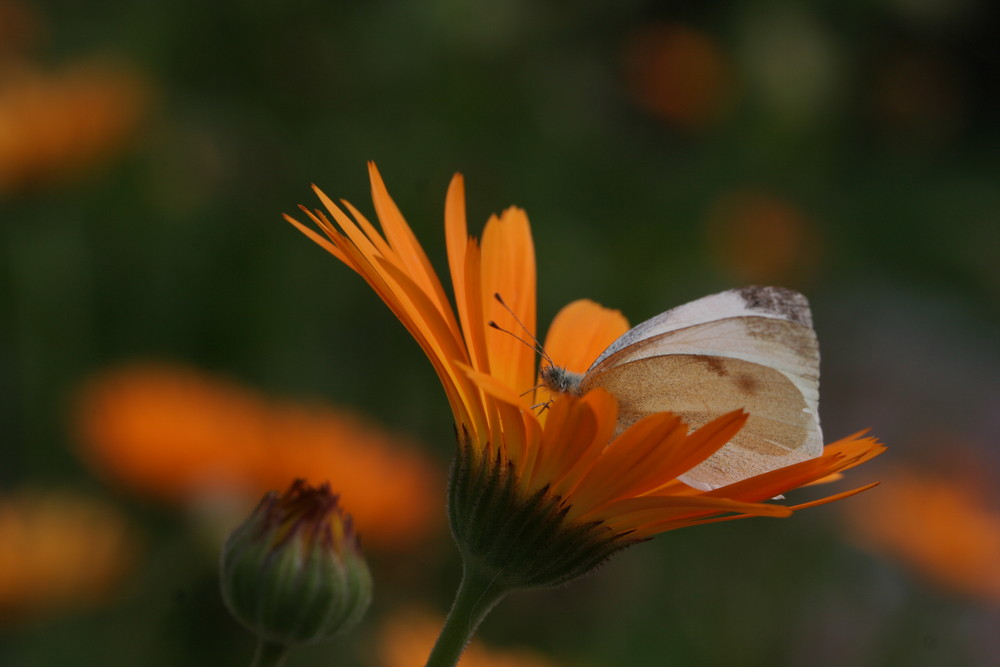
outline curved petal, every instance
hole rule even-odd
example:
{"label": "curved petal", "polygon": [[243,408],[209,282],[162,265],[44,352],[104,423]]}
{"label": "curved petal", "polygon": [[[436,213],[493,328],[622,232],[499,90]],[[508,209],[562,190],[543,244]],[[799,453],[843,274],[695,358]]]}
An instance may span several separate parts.
{"label": "curved petal", "polygon": [[826,446],[821,457],[804,461],[707,492],[706,495],[750,501],[757,501],[775,497],[793,489],[806,485],[830,475],[853,467],[873,458],[884,451],[885,447],[874,437],[861,437],[857,434]]}
{"label": "curved petal", "polygon": [[[496,377],[519,392],[530,389],[534,385],[536,350],[521,338],[534,338],[536,322],[536,272],[534,248],[528,218],[522,209],[509,208],[498,218],[494,216],[486,224],[481,241],[482,257],[482,295],[485,321],[494,322],[509,333],[492,328],[486,331],[490,370]],[[503,302],[496,299],[494,295],[499,295]]]}
{"label": "curved petal", "polygon": [[584,519],[591,513],[607,504],[628,494],[630,489],[640,486],[654,474],[655,483],[651,486],[658,486],[663,480],[655,475],[656,459],[664,450],[679,446],[685,439],[687,428],[678,416],[668,413],[658,413],[642,419],[613,441],[605,448],[599,460],[574,491],[570,513],[575,518]]}
{"label": "curved petal", "polygon": [[520,407],[523,399],[509,386],[492,375],[477,370],[461,362],[456,362],[456,365],[465,372],[468,377],[481,389],[488,395],[495,399],[510,405]]}
{"label": "curved petal", "polygon": [[566,400],[555,401],[551,406],[532,467],[523,474],[528,489],[533,491],[559,481],[579,458],[595,446],[604,447],[608,439],[600,440],[607,430],[600,427],[602,415],[598,415],[590,404],[575,397],[566,397]]}
{"label": "curved petal", "polygon": [[422,247],[390,196],[374,163],[368,162],[373,202],[386,239],[397,254],[401,265],[411,277],[438,307],[439,311],[449,320],[449,325],[457,334],[457,326],[450,306],[441,283]]}
{"label": "curved petal", "polygon": [[747,503],[727,499],[702,496],[681,497],[675,496],[643,496],[645,497],[623,499],[610,505],[604,510],[596,514],[594,518],[602,518],[616,530],[627,530],[648,529],[658,524],[713,515],[736,513],[758,516],[787,517],[793,513],[793,509],[780,505],[757,503]]}
{"label": "curved petal", "polygon": [[463,334],[473,367],[484,372],[489,372],[489,360],[486,348],[486,324],[483,320],[484,314],[482,303],[481,252],[476,239],[469,236],[467,229],[464,189],[464,179],[460,174],[456,174],[449,185],[445,205],[445,228],[448,259],[457,311]]}
{"label": "curved petal", "polygon": [[[599,460],[614,435],[618,413],[618,405],[616,399],[608,392],[602,389],[595,389],[585,395],[582,399],[597,419],[597,429],[589,446],[582,450],[567,452],[562,455],[562,471],[552,479],[552,489],[555,494],[569,499],[583,480],[587,478],[589,472]],[[565,400],[571,397],[563,397],[557,400]]]}
{"label": "curved petal", "polygon": [[584,373],[598,356],[613,342],[628,330],[628,321],[619,311],[604,307],[591,300],[582,299],[570,303],[561,309],[553,320],[545,340],[545,350],[555,365],[575,373]]}

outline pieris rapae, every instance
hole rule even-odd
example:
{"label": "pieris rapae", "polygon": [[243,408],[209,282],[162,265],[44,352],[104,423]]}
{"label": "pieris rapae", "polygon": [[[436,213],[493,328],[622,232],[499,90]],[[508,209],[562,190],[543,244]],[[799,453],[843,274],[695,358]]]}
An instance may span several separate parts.
{"label": "pieris rapae", "polygon": [[599,387],[607,390],[619,400],[619,431],[647,415],[664,411],[675,412],[694,429],[727,412],[743,407],[751,416],[744,427],[726,446],[681,477],[681,481],[700,489],[712,489],[820,455],[823,445],[818,413],[819,352],[808,303],[803,294],[777,287],[746,287],[708,296],[665,312],[632,328],[608,347],[582,375],[544,364],[539,375],[550,391],[579,394]]}

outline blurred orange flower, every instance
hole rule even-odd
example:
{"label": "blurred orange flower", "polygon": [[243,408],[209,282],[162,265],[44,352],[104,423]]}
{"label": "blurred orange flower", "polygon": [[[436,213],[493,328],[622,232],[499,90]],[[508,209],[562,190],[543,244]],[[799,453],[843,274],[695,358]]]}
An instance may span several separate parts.
{"label": "blurred orange flower", "polygon": [[122,516],[111,506],[88,497],[64,492],[39,492],[19,492],[0,498],[0,620],[7,621],[97,601],[107,596],[131,565],[136,547]]}
{"label": "blurred orange flower", "polygon": [[[443,619],[428,612],[411,609],[394,614],[383,626],[377,643],[379,650],[376,664],[380,667],[410,667],[421,664],[433,646]],[[554,667],[555,663],[532,651],[522,649],[496,650],[487,648],[479,640],[473,640],[462,655],[459,667]]]}
{"label": "blurred orange flower", "polygon": [[842,508],[856,539],[862,546],[899,561],[909,568],[945,588],[978,599],[1000,602],[1000,508],[991,507],[984,496],[966,481],[941,474],[900,468],[880,475],[884,483],[879,492],[871,494],[864,507],[847,505]]}
{"label": "blurred orange flower", "polygon": [[28,66],[13,67],[0,70],[0,196],[13,191],[77,175],[102,163],[122,150],[145,113],[149,98],[148,84],[134,72],[126,68],[103,62],[93,62],[73,66],[59,73],[44,73]]}
{"label": "blurred orange flower", "polygon": [[316,485],[327,481],[354,517],[366,543],[384,547],[400,546],[427,534],[439,521],[441,474],[407,439],[389,434],[355,414],[321,405],[307,406],[269,401],[238,385],[189,368],[162,364],[135,364],[97,375],[82,388],[76,408],[76,431],[86,459],[106,477],[137,492],[173,502],[191,502],[206,498],[231,497],[256,501],[266,490],[285,489],[295,478],[304,478]]}
{"label": "blurred orange flower", "polygon": [[667,23],[645,26],[631,35],[624,48],[623,61],[625,83],[633,99],[637,105],[671,123],[686,128],[698,128],[709,124],[719,118],[732,93],[732,84],[728,61],[716,41],[706,34],[688,26]]}
{"label": "blurred orange flower", "polygon": [[790,203],[772,194],[751,190],[731,192],[718,199],[709,210],[706,225],[706,233],[709,249],[715,260],[739,281],[754,284],[800,284],[813,276],[818,265],[821,247],[818,226]]}

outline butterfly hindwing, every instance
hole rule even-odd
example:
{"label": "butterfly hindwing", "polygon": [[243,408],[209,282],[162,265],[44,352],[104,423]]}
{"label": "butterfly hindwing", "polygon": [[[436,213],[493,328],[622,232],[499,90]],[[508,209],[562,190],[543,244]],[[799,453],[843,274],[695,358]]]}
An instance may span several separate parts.
{"label": "butterfly hindwing", "polygon": [[608,390],[619,399],[619,429],[624,429],[645,416],[664,411],[675,412],[694,429],[726,413],[742,407],[751,414],[744,427],[725,447],[680,479],[700,488],[713,488],[813,457],[822,447],[818,426],[801,393],[782,372],[739,359],[703,355],[669,354],[618,365],[598,375],[585,377],[583,387],[587,390],[598,387]]}

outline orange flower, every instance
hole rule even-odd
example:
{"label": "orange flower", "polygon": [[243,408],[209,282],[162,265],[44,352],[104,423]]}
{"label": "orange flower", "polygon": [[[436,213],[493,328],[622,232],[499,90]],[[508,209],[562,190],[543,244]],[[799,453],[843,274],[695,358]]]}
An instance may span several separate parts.
{"label": "orange flower", "polygon": [[82,389],[77,406],[77,433],[85,456],[103,475],[136,491],[166,500],[188,502],[204,497],[233,496],[255,502],[266,490],[287,488],[299,476],[317,484],[327,481],[350,509],[366,542],[383,547],[401,546],[428,533],[437,521],[439,472],[405,439],[390,435],[354,414],[319,405],[309,407],[271,402],[242,387],[184,367],[148,364],[127,366],[96,376]]}
{"label": "orange flower", "polygon": [[921,472],[902,468],[883,475],[886,485],[861,508],[848,506],[845,515],[858,542],[869,549],[900,561],[911,569],[943,587],[979,599],[1000,602],[1000,512],[988,505],[984,497],[965,481],[936,473]]}
{"label": "orange flower", "polygon": [[[502,549],[504,541],[549,535],[573,533],[577,551],[571,563],[556,560],[511,583],[515,588],[556,582],[581,574],[619,547],[682,526],[754,516],[787,516],[796,510],[843,498],[864,489],[857,489],[801,505],[783,506],[764,501],[870,459],[884,449],[874,438],[855,435],[828,446],[822,456],[710,491],[698,491],[676,478],[714,453],[740,429],[747,416],[740,411],[727,414],[691,433],[678,418],[666,412],[646,418],[616,436],[617,401],[600,389],[581,397],[561,395],[548,402],[549,410],[533,410],[532,405],[552,398],[543,390],[533,391],[537,381],[534,349],[488,323],[533,337],[535,324],[535,258],[528,221],[524,211],[513,207],[487,221],[481,243],[467,234],[462,176],[454,177],[445,202],[445,235],[457,310],[451,307],[441,283],[421,247],[391,199],[375,166],[370,165],[373,200],[384,235],[347,201],[341,208],[316,187],[315,191],[334,221],[325,212],[304,210],[326,238],[287,215],[287,220],[363,277],[412,334],[432,362],[448,396],[460,434],[460,450],[453,471],[450,501],[452,528],[464,549]],[[554,363],[580,372],[628,326],[620,314],[586,300],[568,305],[555,319],[544,346]],[[524,525],[525,517],[511,509],[506,516],[499,506],[524,508],[539,524]],[[483,493],[501,494],[495,507],[483,499]],[[504,567],[513,567],[510,554],[501,559]],[[492,297],[501,294],[506,306]],[[536,544],[536,555],[546,552]]]}
{"label": "orange flower", "polygon": [[110,506],[90,498],[63,492],[22,492],[0,498],[0,619],[9,620],[54,610],[88,604],[106,597],[130,566],[135,548],[123,517]]}
{"label": "orange flower", "polygon": [[[383,626],[379,634],[377,664],[381,667],[414,667],[431,650],[442,620],[431,613],[410,609],[394,614]],[[522,649],[494,650],[475,640],[466,650],[460,663],[461,667],[556,667],[554,663],[534,652]]]}
{"label": "orange flower", "polygon": [[[617,550],[661,532],[691,525],[756,516],[789,516],[793,511],[847,497],[869,486],[788,507],[766,501],[854,466],[882,452],[876,439],[855,435],[826,447],[823,455],[709,491],[696,490],[677,479],[725,446],[749,417],[741,409],[722,416],[691,433],[679,418],[669,413],[650,414],[617,434],[618,401],[601,388],[580,396],[538,389],[534,349],[510,333],[522,331],[533,340],[535,324],[535,252],[526,215],[514,207],[487,222],[481,243],[467,234],[462,177],[454,176],[445,202],[445,233],[456,309],[452,308],[427,257],[386,190],[377,169],[369,165],[373,198],[384,235],[347,201],[342,208],[314,188],[333,220],[320,210],[302,209],[322,232],[322,236],[290,216],[286,219],[364,278],[420,344],[438,374],[453,411],[459,438],[449,489],[449,519],[463,559],[463,578],[449,615],[426,664],[430,667],[456,665],[474,630],[497,602],[513,590],[557,585],[587,573]],[[620,314],[580,300],[562,309],[549,332],[545,347],[553,365],[581,373],[628,326]]]}
{"label": "orange flower", "polygon": [[75,175],[102,162],[121,151],[144,114],[149,96],[146,82],[129,70],[104,63],[92,63],[73,67],[61,73],[42,73],[29,68],[14,68],[0,72],[0,194]]}

